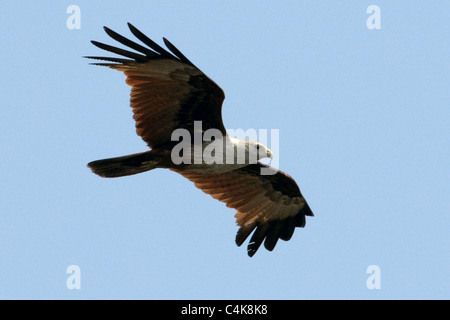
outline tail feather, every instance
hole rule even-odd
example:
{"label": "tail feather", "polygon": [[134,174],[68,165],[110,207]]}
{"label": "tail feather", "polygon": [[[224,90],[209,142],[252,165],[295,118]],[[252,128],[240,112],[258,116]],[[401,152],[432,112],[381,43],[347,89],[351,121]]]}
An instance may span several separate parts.
{"label": "tail feather", "polygon": [[119,157],[99,160],[91,162],[87,165],[92,171],[92,172],[102,177],[109,178],[119,177],[132,175],[140,173],[154,169],[158,167],[158,162],[154,158],[151,151],[146,152],[140,153]]}

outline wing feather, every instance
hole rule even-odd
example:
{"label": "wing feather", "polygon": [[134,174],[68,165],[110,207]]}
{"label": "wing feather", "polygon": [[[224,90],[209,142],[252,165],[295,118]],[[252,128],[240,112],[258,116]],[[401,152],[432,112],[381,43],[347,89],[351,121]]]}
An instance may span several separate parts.
{"label": "wing feather", "polygon": [[127,50],[96,41],[91,41],[96,47],[129,59],[100,56],[87,56],[86,58],[104,61],[91,64],[109,67],[122,72],[126,75],[126,83],[131,86],[130,102],[136,123],[136,131],[151,148],[156,148],[171,142],[171,134],[175,129],[183,128],[193,133],[193,126],[195,121],[202,121],[202,127],[204,131],[214,128],[219,130],[226,136],[226,131],[222,121],[222,104],[225,97],[222,89],[193,64],[171,43],[167,39],[163,39],[171,53],[160,46],[132,25],[128,24],[130,30],[145,46],[135,42],[104,26],[105,32],[113,39],[137,52]]}
{"label": "wing feather", "polygon": [[280,170],[273,175],[260,175],[261,169],[270,167],[260,163],[256,163],[233,171],[217,174],[192,172],[176,169],[172,169],[195,183],[196,187],[215,198],[227,204],[227,206],[238,210],[235,216],[239,228],[236,237],[236,243],[239,247],[253,233],[247,248],[249,256],[253,256],[257,251],[263,242],[266,249],[270,251],[274,249],[279,239],[287,241],[291,238],[296,227],[304,227],[306,223],[305,216],[314,216],[293,178]]}
{"label": "wing feather", "polygon": [[154,51],[153,51],[133,41],[132,41],[125,37],[106,27],[104,27],[105,32],[112,38],[120,43],[146,55],[148,57],[159,57],[161,56]]}
{"label": "wing feather", "polygon": [[139,30],[130,23],[128,23],[128,26],[130,30],[136,37],[137,38],[156,52],[160,54],[161,57],[166,58],[171,58],[173,57],[170,53],[160,46],[155,42],[149,38]]}

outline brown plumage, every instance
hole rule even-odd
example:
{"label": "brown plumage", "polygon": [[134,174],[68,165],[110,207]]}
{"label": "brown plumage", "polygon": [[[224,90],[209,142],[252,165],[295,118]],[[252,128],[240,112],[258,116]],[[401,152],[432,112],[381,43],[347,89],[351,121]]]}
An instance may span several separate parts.
{"label": "brown plumage", "polygon": [[[223,90],[194,65],[176,48],[167,39],[163,39],[171,53],[162,48],[129,23],[130,31],[147,47],[128,39],[105,27],[106,33],[114,39],[137,52],[129,51],[94,41],[92,43],[102,49],[122,56],[122,58],[106,57],[86,57],[102,61],[93,64],[109,67],[123,72],[126,76],[126,83],[131,86],[131,95],[130,102],[136,123],[137,132],[152,150],[136,154],[95,161],[88,164],[93,172],[103,177],[120,177],[139,173],[157,168],[168,168],[194,182],[197,187],[214,198],[237,210],[235,217],[240,228],[236,237],[238,247],[253,233],[248,246],[248,256],[253,256],[263,242],[266,249],[273,250],[279,238],[286,241],[291,238],[296,227],[304,227],[306,222],[305,217],[313,214],[292,177],[284,173],[259,162],[246,162],[242,164],[208,164],[204,162],[200,164],[189,163],[175,164],[171,157],[171,151],[178,142],[171,140],[173,131],[182,128],[194,135],[194,122],[201,121],[203,133],[209,129],[217,129],[221,135],[220,139],[229,142],[234,148],[243,150],[248,153],[255,145],[259,151],[257,159],[272,156],[270,150],[258,142],[230,139],[222,122],[221,111],[225,96]],[[269,175],[261,175],[261,168],[274,171]]]}

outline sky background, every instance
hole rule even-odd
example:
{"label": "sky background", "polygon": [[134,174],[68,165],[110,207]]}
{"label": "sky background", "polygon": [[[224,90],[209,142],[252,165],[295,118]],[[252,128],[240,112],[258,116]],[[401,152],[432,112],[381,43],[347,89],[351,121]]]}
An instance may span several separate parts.
{"label": "sky background", "polygon": [[[1,59],[0,194],[0,299],[450,299],[450,2],[368,1],[116,1],[79,1],[3,1],[0,16]],[[136,135],[129,102],[129,88],[120,72],[88,65],[85,55],[105,55],[90,40],[116,44],[101,28],[105,25],[130,38],[129,21],[161,45],[163,35],[224,89],[227,97],[222,111],[226,128],[280,129],[280,169],[294,177],[315,214],[304,229],[297,229],[289,242],[280,241],[272,253],[262,247],[251,260],[243,247],[234,244],[236,230],[234,211],[195,188],[191,182],[166,169],[118,179],[100,179],[85,166],[89,161],[144,151],[147,145]],[[74,4],[81,8],[81,30],[68,30],[66,7]],[[381,30],[369,30],[366,25],[368,6],[374,4],[381,8]],[[81,290],[69,290],[66,285],[68,266],[77,264],[81,271]],[[368,290],[366,269],[373,264],[381,268],[381,290]]]}

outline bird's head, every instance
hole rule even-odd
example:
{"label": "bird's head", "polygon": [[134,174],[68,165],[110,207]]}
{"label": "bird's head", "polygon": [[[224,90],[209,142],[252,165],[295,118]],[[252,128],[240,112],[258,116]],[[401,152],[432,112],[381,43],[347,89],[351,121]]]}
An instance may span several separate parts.
{"label": "bird's head", "polygon": [[258,143],[256,147],[258,151],[258,160],[264,158],[270,158],[272,161],[273,159],[273,154],[271,150],[267,147],[260,143]]}
{"label": "bird's head", "polygon": [[273,155],[271,150],[263,144],[257,141],[248,140],[247,150],[249,154],[249,158],[250,160],[254,159],[258,160],[262,159],[267,158],[273,159]]}
{"label": "bird's head", "polygon": [[232,145],[235,149],[234,151],[234,155],[236,163],[243,163],[250,164],[255,163],[261,159],[268,158],[273,159],[273,155],[270,149],[263,144],[257,141],[244,139],[231,138]]}

